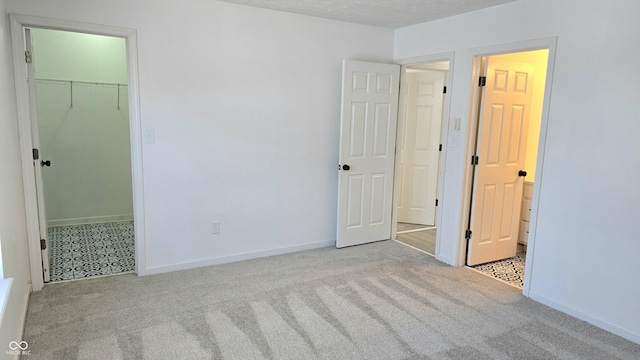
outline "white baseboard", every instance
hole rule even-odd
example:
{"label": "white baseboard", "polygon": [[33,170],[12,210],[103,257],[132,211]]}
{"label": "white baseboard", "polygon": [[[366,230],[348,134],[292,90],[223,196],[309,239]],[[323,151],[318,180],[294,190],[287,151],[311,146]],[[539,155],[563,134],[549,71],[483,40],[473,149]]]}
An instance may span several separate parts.
{"label": "white baseboard", "polygon": [[150,275],[180,270],[184,270],[228,263],[264,257],[283,254],[315,249],[324,247],[335,246],[335,240],[329,240],[331,241],[326,241],[310,243],[255,252],[219,257],[196,261],[173,264],[169,265],[147,268],[145,275]]}
{"label": "white baseboard", "polygon": [[[11,351],[9,347],[10,342],[15,341],[19,343],[23,341],[23,336],[30,291],[30,286],[27,284],[17,284],[11,279],[5,279],[0,286],[3,295],[2,304],[0,311],[0,350],[7,359],[18,359],[20,354],[15,351]],[[28,347],[25,351],[29,351]]]}
{"label": "white baseboard", "polygon": [[48,220],[48,226],[51,227],[60,226],[79,225],[86,224],[103,223],[112,222],[133,221],[133,214],[128,214],[124,215],[118,215],[100,216],[92,217],[76,218],[66,219]]}
{"label": "white baseboard", "polygon": [[587,322],[595,326],[603,329],[633,342],[640,344],[640,334],[628,330],[604,320],[585,313],[576,309],[530,291],[529,295],[531,299],[579,319]]}

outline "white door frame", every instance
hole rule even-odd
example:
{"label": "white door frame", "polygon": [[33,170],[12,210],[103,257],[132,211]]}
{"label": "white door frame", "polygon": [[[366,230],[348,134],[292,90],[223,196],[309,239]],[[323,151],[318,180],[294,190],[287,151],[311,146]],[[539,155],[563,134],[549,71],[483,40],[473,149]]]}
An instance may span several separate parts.
{"label": "white door frame", "polygon": [[469,160],[476,151],[476,147],[480,93],[481,89],[477,83],[480,71],[480,59],[485,56],[545,49],[549,50],[547,71],[542,113],[532,204],[523,289],[523,295],[528,296],[530,289],[530,280],[533,267],[533,258],[536,234],[540,188],[543,181],[544,159],[546,144],[549,114],[549,108],[556,52],[557,36],[526,41],[470,49],[470,55],[473,65],[470,89],[469,114],[463,173],[462,202],[460,206],[460,219],[458,232],[457,257],[456,264],[461,265],[465,264],[467,250],[466,246],[465,231],[468,229],[474,168]]}
{"label": "white door frame", "polygon": [[124,38],[126,40],[128,73],[130,130],[133,199],[135,238],[135,258],[136,274],[141,275],[146,275],[144,202],[143,193],[143,181],[141,127],[138,80],[137,37],[136,30],[130,29],[40,17],[10,14],[11,32],[17,108],[25,202],[26,207],[28,246],[29,251],[32,291],[38,291],[42,289],[44,284],[42,272],[38,223],[38,214],[34,171],[33,173],[32,146],[30,116],[30,101],[26,77],[24,53],[24,27],[30,27],[86,33]]}
{"label": "white door frame", "polygon": [[[403,85],[406,81],[406,66],[445,61],[449,61],[449,68],[446,81],[447,91],[444,100],[442,115],[441,136],[441,143],[444,146],[439,159],[439,172],[437,190],[439,206],[436,210],[436,216],[435,225],[438,230],[441,226],[442,218],[440,210],[444,201],[443,197],[445,183],[444,178],[447,152],[448,122],[444,119],[449,119],[451,102],[451,86],[453,82],[453,77],[454,51],[445,53],[408,58],[395,61],[396,64],[402,65],[400,82],[401,86],[399,100],[399,107],[398,124],[396,138],[396,156],[394,170],[394,190],[392,206],[392,221],[391,236],[395,241],[397,233],[397,212],[399,189],[400,173],[399,175],[400,155],[399,147],[402,140],[402,127],[404,123],[404,103],[406,96],[406,89]],[[440,251],[440,242],[441,231],[436,231],[436,243],[435,258],[441,260]]]}

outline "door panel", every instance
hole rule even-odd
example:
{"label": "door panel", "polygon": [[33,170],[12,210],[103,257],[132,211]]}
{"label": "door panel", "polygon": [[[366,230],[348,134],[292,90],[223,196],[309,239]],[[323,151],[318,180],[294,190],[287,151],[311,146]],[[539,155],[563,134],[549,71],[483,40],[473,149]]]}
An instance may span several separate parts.
{"label": "door panel", "polygon": [[438,170],[440,136],[445,73],[438,71],[423,71],[421,72],[407,72],[406,77],[406,95],[402,137],[403,141],[400,159],[400,191],[398,203],[398,221],[402,222],[434,226],[435,222]]}
{"label": "door panel", "polygon": [[532,98],[534,65],[524,62],[518,62],[491,57],[487,61],[487,80],[484,89],[478,131],[478,164],[476,168],[471,214],[471,228],[472,232],[466,264],[474,265],[516,256],[519,224],[519,211],[521,204],[524,178],[517,173],[524,168],[529,116]]}
{"label": "door panel", "polygon": [[348,206],[347,205],[348,213],[347,229],[349,229],[361,227],[363,223],[362,216],[363,191],[364,187],[363,180],[365,178],[361,175],[348,175],[348,188],[347,192]]}
{"label": "door panel", "polygon": [[394,164],[400,67],[396,65],[349,61],[343,61],[343,77],[341,127],[341,135],[339,155],[340,164],[338,198],[337,247],[342,247],[389,239],[391,230],[392,179]]}
{"label": "door panel", "polygon": [[371,174],[371,208],[369,224],[372,225],[382,225],[385,220],[386,201],[387,185],[387,174],[384,173]]}
{"label": "door panel", "polygon": [[389,142],[390,106],[389,104],[376,104],[374,133],[373,156],[375,158],[385,158],[389,157]]}
{"label": "door panel", "polygon": [[[48,231],[45,200],[42,173],[42,167],[40,162],[43,155],[39,154],[40,158],[33,161],[36,184],[36,194],[38,210],[38,214],[40,237],[45,243],[45,248],[41,250],[41,256],[43,271],[43,276],[44,282],[50,282],[50,264],[48,250],[49,241],[48,240]],[[35,72],[34,68],[35,56],[32,46],[31,35],[29,29],[25,29],[25,41],[26,49],[32,53],[32,62],[27,64],[27,72],[30,101],[30,114],[32,137],[32,142],[34,149],[40,149],[39,139],[36,96],[35,79]]]}

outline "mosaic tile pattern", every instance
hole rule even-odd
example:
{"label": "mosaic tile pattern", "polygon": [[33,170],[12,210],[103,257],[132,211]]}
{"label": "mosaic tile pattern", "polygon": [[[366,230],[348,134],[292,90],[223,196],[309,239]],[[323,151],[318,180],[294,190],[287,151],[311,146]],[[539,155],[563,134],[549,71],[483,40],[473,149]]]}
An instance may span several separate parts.
{"label": "mosaic tile pattern", "polygon": [[523,288],[524,270],[525,265],[526,253],[518,253],[515,257],[489,263],[477,265],[472,267],[474,269],[485,274],[501,280],[520,288]]}
{"label": "mosaic tile pattern", "polygon": [[134,271],[135,263],[135,247],[133,221],[119,222],[49,227],[48,231],[49,243],[50,275],[51,281],[57,281],[68,280],[130,272]]}

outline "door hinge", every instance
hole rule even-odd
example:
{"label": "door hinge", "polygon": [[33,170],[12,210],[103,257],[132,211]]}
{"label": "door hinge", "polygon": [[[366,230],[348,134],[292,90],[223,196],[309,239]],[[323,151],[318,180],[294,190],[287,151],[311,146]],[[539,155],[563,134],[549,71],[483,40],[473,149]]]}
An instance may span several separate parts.
{"label": "door hinge", "polygon": [[446,94],[447,92],[447,88],[445,85],[443,88],[443,94]]}
{"label": "door hinge", "polygon": [[40,242],[41,250],[45,250],[47,248],[46,244],[46,240],[45,239],[41,239]]}
{"label": "door hinge", "polygon": [[465,239],[470,240],[472,235],[472,231],[468,229],[465,232]]}
{"label": "door hinge", "polygon": [[471,165],[478,165],[479,161],[479,157],[474,155],[471,160]]}
{"label": "door hinge", "polygon": [[442,151],[443,149],[443,145],[441,144],[439,144],[439,151]]}
{"label": "door hinge", "polygon": [[481,76],[479,79],[479,85],[480,87],[484,87],[486,84],[486,76]]}
{"label": "door hinge", "polygon": [[25,62],[28,64],[32,63],[32,56],[31,51],[27,50],[25,52]]}
{"label": "door hinge", "polygon": [[439,203],[438,199],[436,199],[435,202],[435,206],[437,207]]}
{"label": "door hinge", "polygon": [[39,150],[37,149],[32,149],[33,160],[38,160],[39,158]]}

